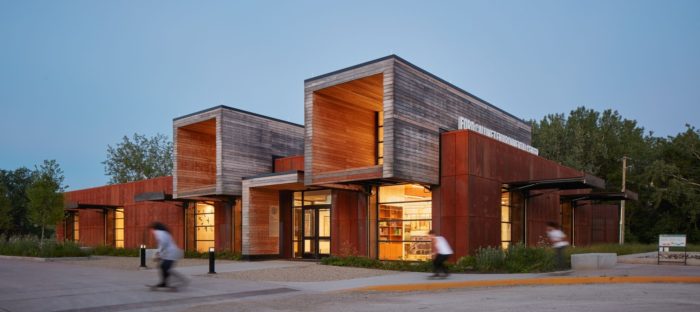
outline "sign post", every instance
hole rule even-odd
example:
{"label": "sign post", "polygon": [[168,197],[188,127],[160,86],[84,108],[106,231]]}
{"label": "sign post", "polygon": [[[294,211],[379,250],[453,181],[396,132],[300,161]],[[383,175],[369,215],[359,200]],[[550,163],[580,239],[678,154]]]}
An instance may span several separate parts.
{"label": "sign post", "polygon": [[678,262],[676,261],[661,261],[661,253],[665,252],[672,253],[671,248],[676,247],[684,247],[684,265],[687,265],[687,255],[686,234],[660,234],[659,237],[659,242],[657,260],[657,266],[661,262]]}

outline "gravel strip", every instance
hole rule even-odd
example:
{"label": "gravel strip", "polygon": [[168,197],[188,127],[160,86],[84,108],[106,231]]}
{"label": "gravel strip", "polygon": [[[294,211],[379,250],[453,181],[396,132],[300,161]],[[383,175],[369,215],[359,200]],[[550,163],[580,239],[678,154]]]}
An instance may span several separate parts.
{"label": "gravel strip", "polygon": [[270,281],[293,282],[308,282],[331,281],[396,274],[396,272],[383,270],[343,267],[323,265],[314,262],[292,267],[265,269],[233,272],[224,272],[211,277],[220,278],[254,281]]}
{"label": "gravel strip", "polygon": [[[392,271],[334,266],[322,265],[315,262],[294,262],[294,267],[272,268],[231,272],[220,272],[215,275],[202,275],[214,278],[220,278],[253,281],[309,282],[342,280],[387,275],[397,273]],[[120,270],[135,271],[139,270],[139,257],[131,257],[94,256],[84,260],[70,260],[60,261],[63,263],[75,265],[97,267]],[[194,259],[186,258],[177,262],[176,267],[183,267],[204,265],[208,265],[208,259]],[[150,270],[156,268],[156,263],[147,260],[147,265]],[[216,260],[217,264],[235,263],[235,261],[225,260]]]}
{"label": "gravel strip", "polygon": [[[103,256],[93,256],[86,260],[74,260],[60,261],[64,263],[84,266],[101,267],[111,269],[135,271],[139,270],[140,261],[139,257],[125,257]],[[176,267],[183,267],[204,265],[208,265],[208,259],[197,259],[185,258],[187,259],[182,259],[177,262]],[[150,270],[157,267],[155,262],[147,260],[146,264]],[[222,263],[230,263],[235,261],[225,260],[216,260],[217,264]]]}

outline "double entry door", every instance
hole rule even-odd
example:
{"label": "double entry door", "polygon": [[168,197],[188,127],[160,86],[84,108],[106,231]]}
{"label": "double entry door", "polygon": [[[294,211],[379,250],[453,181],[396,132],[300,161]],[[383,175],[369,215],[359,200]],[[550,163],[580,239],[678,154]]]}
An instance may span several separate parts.
{"label": "double entry door", "polygon": [[296,250],[295,256],[303,258],[319,258],[331,255],[330,254],[331,233],[330,228],[330,215],[331,205],[309,205],[311,206],[294,207],[294,215],[295,219],[294,226]]}

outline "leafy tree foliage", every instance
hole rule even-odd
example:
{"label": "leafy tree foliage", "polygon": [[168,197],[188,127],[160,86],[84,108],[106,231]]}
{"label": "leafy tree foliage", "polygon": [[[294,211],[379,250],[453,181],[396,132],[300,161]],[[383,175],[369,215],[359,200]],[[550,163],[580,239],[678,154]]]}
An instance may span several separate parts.
{"label": "leafy tree foliage", "polygon": [[540,122],[532,121],[532,131],[533,145],[539,149],[541,156],[606,179],[608,189],[619,191],[621,187],[622,169],[621,160],[623,156],[631,157],[627,174],[626,185],[628,189],[638,192],[640,196],[639,202],[628,202],[626,211],[627,239],[649,243],[655,241],[660,233],[686,233],[690,241],[700,241],[700,233],[698,229],[698,216],[700,209],[700,131],[688,125],[687,131],[674,137],[664,138],[655,137],[652,133],[645,135],[644,130],[633,120],[623,119],[617,111],[606,110],[601,113],[584,107],[579,107],[566,116],[562,114],[553,114],[545,116]]}
{"label": "leafy tree foliage", "polygon": [[108,144],[107,156],[107,160],[103,162],[105,169],[105,174],[110,176],[110,184],[122,183],[163,176],[167,176],[172,174],[173,162],[173,147],[172,143],[167,136],[160,134],[150,138],[143,135],[134,134],[131,139],[124,135],[122,142],[113,147]]}
{"label": "leafy tree foliage", "polygon": [[0,183],[0,233],[2,233],[12,229],[12,224],[11,208],[11,204],[6,187],[3,183]]}
{"label": "leafy tree foliage", "polygon": [[34,172],[26,167],[22,167],[15,170],[0,170],[0,184],[5,191],[5,195],[9,203],[10,207],[8,211],[0,217],[4,219],[9,219],[11,224],[8,228],[0,228],[0,233],[4,233],[8,235],[21,234],[37,234],[36,229],[28,219],[27,214],[28,201],[26,191],[29,186],[33,181],[34,177]]}
{"label": "leafy tree foliage", "polygon": [[45,160],[44,163],[37,168],[35,178],[33,182],[27,190],[27,196],[29,200],[28,211],[29,220],[37,224],[41,227],[41,238],[43,242],[46,227],[54,225],[63,218],[63,192],[65,188],[63,184],[64,177],[63,172],[58,164],[55,160]]}

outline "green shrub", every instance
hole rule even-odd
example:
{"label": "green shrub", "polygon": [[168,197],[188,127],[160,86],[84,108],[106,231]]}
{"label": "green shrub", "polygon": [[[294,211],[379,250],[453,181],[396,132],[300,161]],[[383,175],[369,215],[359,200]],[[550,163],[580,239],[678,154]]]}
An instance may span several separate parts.
{"label": "green shrub", "polygon": [[54,240],[44,240],[43,245],[41,244],[41,240],[34,236],[18,236],[10,237],[0,236],[0,254],[12,256],[39,257],[49,258],[54,257],[75,257],[88,256],[87,252],[81,249],[79,245],[73,242],[57,242]]}
{"label": "green shrub", "polygon": [[512,273],[520,273],[541,272],[552,271],[555,266],[555,256],[551,249],[539,247],[526,247],[521,244],[516,244],[509,247],[506,253],[504,264],[505,271]]}
{"label": "green shrub", "polygon": [[472,271],[474,270],[475,262],[475,258],[472,256],[465,256],[460,258],[453,264],[448,264],[448,268],[449,268],[451,272],[460,272],[462,273]]}
{"label": "green shrub", "polygon": [[92,248],[91,254],[96,255],[113,256],[134,257],[138,257],[141,251],[137,248],[117,248],[110,246],[106,246],[102,245],[104,246],[99,246]]}
{"label": "green shrub", "polygon": [[479,248],[476,253],[474,257],[474,269],[480,272],[498,272],[504,270],[505,252],[500,248],[488,247],[483,248]]}
{"label": "green shrub", "polygon": [[[223,260],[241,260],[241,254],[239,253],[232,252],[228,250],[222,250],[224,251],[215,252],[215,258]],[[204,259],[208,259],[210,253],[206,252],[190,251],[184,251],[184,257],[187,258]]]}
{"label": "green shrub", "polygon": [[384,261],[383,264],[383,269],[390,270],[400,271],[421,272],[432,272],[433,268],[433,264],[432,261]]}

